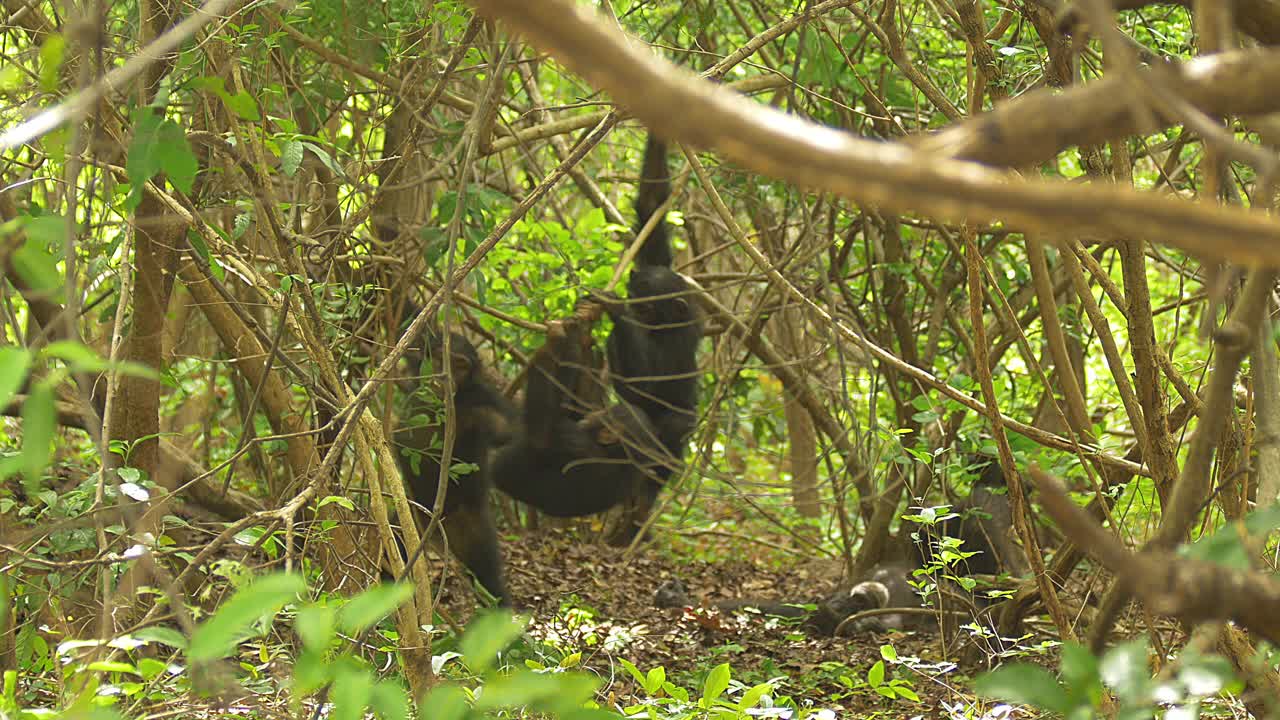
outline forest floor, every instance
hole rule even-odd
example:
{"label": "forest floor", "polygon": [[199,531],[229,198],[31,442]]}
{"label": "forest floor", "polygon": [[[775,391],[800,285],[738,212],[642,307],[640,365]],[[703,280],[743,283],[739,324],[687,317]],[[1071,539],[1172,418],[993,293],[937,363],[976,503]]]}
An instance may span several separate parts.
{"label": "forest floor", "polygon": [[[565,655],[581,652],[580,667],[604,680],[602,697],[622,708],[645,701],[645,692],[617,659],[629,660],[643,672],[662,666],[667,680],[687,690],[696,702],[706,672],[723,663],[730,664],[733,680],[749,687],[768,680],[779,684],[775,697],[790,696],[800,708],[825,708],[838,718],[995,718],[1020,716],[1020,711],[979,701],[969,689],[973,677],[988,668],[984,658],[961,659],[981,654],[944,649],[938,632],[898,632],[854,638],[818,638],[786,620],[740,614],[725,616],[654,607],[654,592],[662,583],[675,577],[684,582],[694,600],[745,597],[795,601],[821,597],[834,590],[841,568],[835,559],[778,558],[780,545],[711,535],[641,548],[634,556],[575,536],[574,532],[545,530],[503,539],[512,591],[522,611],[533,616],[530,632]],[[445,610],[457,621],[469,616],[474,600],[456,579],[450,579]],[[1022,659],[1046,663],[1040,642],[1050,638],[1026,638],[1017,644]],[[885,663],[884,681],[871,670],[885,653],[897,659]],[[681,556],[696,546],[696,556],[733,559],[711,561]]]}

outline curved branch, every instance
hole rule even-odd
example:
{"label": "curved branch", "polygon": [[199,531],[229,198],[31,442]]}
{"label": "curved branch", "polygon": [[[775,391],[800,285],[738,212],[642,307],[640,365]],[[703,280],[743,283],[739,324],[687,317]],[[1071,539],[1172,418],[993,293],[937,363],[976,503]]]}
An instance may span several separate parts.
{"label": "curved branch", "polygon": [[[1133,68],[1130,79],[1118,74],[1061,92],[1048,88],[1033,91],[980,116],[912,142],[918,150],[1004,167],[1017,167],[1046,161],[1065,148],[1097,144],[1155,128],[1142,128],[1130,104],[1115,101],[1130,91],[1126,88],[1135,81],[1151,85],[1158,83],[1188,106],[1212,116],[1268,113],[1280,108],[1280,98],[1274,91],[1280,84],[1280,50],[1260,49],[1210,55],[1160,68]],[[1147,109],[1159,125],[1170,126],[1182,121],[1166,113],[1157,103]]]}
{"label": "curved branch", "polygon": [[569,0],[470,0],[477,8],[503,19],[556,56],[591,83],[610,92],[623,107],[657,131],[674,139],[712,149],[750,170],[810,187],[828,190],[858,202],[897,212],[918,212],[947,220],[983,223],[999,220],[1027,231],[1050,231],[1070,227],[1079,234],[1143,238],[1232,262],[1280,267],[1280,225],[1258,213],[1204,205],[1112,186],[1091,186],[1034,180],[1019,181],[972,163],[955,161],[897,144],[866,140],[768,108],[677,69],[616,28],[600,21],[591,10]]}
{"label": "curved branch", "polygon": [[98,79],[94,84],[0,135],[0,150],[10,149],[29,142],[86,113],[112,90],[121,90],[147,69],[175,50],[205,26],[238,9],[244,0],[209,0],[205,4],[144,48],[122,65]]}
{"label": "curved branch", "polygon": [[1195,622],[1232,620],[1274,643],[1280,642],[1280,615],[1273,610],[1280,605],[1280,581],[1259,573],[1239,571],[1198,559],[1179,556],[1170,551],[1149,549],[1137,554],[1128,551],[1069,498],[1059,481],[1034,467],[1028,473],[1040,492],[1041,503],[1075,545],[1086,549],[1144,601],[1153,612]]}

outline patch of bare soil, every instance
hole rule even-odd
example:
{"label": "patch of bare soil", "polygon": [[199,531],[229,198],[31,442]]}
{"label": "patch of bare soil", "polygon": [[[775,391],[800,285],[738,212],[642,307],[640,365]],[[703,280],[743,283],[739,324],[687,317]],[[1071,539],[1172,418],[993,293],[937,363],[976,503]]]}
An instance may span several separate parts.
{"label": "patch of bare soil", "polygon": [[[730,597],[785,600],[815,599],[834,590],[839,576],[839,563],[830,559],[783,562],[727,549],[714,554],[734,559],[714,562],[679,559],[650,544],[632,556],[564,531],[542,531],[504,540],[512,592],[520,609],[533,617],[530,632],[572,652],[582,652],[582,667],[605,679],[604,696],[621,707],[637,702],[644,694],[616,659],[627,659],[644,671],[657,666],[665,667],[667,678],[697,697],[705,671],[724,662],[730,663],[734,679],[749,685],[784,676],[787,680],[778,694],[790,696],[802,707],[830,708],[839,717],[955,717],[975,701],[966,689],[970,678],[987,667],[981,660],[961,662],[959,651],[943,649],[943,638],[936,632],[893,633],[852,638],[816,638],[789,621],[741,613],[724,616],[713,610],[657,609],[653,601],[654,592],[665,580],[680,578],[696,601]],[[901,663],[887,663],[886,678],[906,680],[921,702],[886,697],[868,684],[868,671],[881,659],[883,646],[891,645]],[[460,620],[471,613],[472,598],[456,579],[450,580],[446,609]]]}

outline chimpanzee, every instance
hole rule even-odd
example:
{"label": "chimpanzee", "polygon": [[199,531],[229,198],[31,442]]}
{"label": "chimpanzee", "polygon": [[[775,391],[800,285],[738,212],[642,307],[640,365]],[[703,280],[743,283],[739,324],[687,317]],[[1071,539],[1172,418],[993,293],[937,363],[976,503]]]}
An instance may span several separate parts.
{"label": "chimpanzee", "polygon": [[[692,289],[682,276],[672,269],[673,255],[670,242],[668,221],[662,216],[638,250],[628,281],[628,299],[623,301],[607,293],[593,293],[591,300],[602,305],[614,324],[606,345],[613,384],[621,398],[646,414],[668,454],[678,460],[684,457],[685,444],[697,420],[697,371],[696,350],[703,331],[701,314],[689,295]],[[647,141],[636,204],[636,232],[640,232],[669,197],[671,190],[666,145],[650,133]],[[645,493],[633,498],[626,525],[609,541],[615,544],[628,544],[649,514],[661,484],[649,484]],[[674,468],[659,470],[659,481],[664,482]]]}
{"label": "chimpanzee", "polygon": [[[850,636],[868,632],[882,632],[892,629],[906,629],[924,626],[932,619],[925,614],[894,613],[869,617],[850,623],[843,622],[863,611],[884,608],[920,608],[922,600],[909,583],[911,568],[900,564],[887,564],[873,568],[864,580],[823,598],[792,601],[735,598],[715,601],[710,605],[724,613],[755,610],[765,615],[802,620],[804,626],[816,634],[829,637],[835,635]],[[655,605],[660,608],[687,607],[692,606],[692,600],[683,583],[678,579],[665,582],[655,593]]]}
{"label": "chimpanzee", "polygon": [[[510,441],[517,412],[511,403],[486,378],[476,349],[464,336],[452,332],[450,365],[455,386],[453,420],[457,426],[450,471],[451,482],[445,497],[442,522],[451,552],[473,573],[480,584],[504,606],[511,604],[489,503],[491,476],[488,469],[492,448]],[[440,452],[443,436],[442,402],[432,392],[440,383],[409,381],[400,383],[409,389],[406,411],[393,438],[401,471],[413,500],[429,510],[434,509],[440,474]],[[426,357],[433,358],[436,377],[443,379],[440,361],[443,355],[443,336],[429,331],[423,339],[424,349],[412,350],[405,356],[416,369]]]}
{"label": "chimpanzee", "polygon": [[491,463],[493,482],[499,490],[550,515],[560,517],[577,517],[603,512],[639,494],[655,494],[674,461],[667,457],[649,418],[637,407],[625,401],[602,409],[583,405],[574,390],[588,385],[593,374],[589,323],[580,315],[568,320],[549,323],[546,343],[534,354],[527,380],[523,412],[523,422],[513,441],[497,450]]}
{"label": "chimpanzee", "polygon": [[844,599],[830,598],[825,605],[832,609],[826,622],[834,621],[828,634],[850,636],[871,632],[882,632],[927,627],[933,623],[933,616],[916,613],[890,613],[863,618],[843,626],[843,620],[866,610],[885,608],[922,608],[922,599],[909,582],[913,569],[903,564],[890,563],[874,567],[865,579],[855,584]]}
{"label": "chimpanzee", "polygon": [[[940,537],[950,537],[962,540],[961,551],[977,553],[960,561],[959,571],[966,575],[996,575],[1002,572],[1018,575],[1026,574],[1028,563],[1022,548],[1014,542],[1011,535],[1013,524],[1011,507],[1007,495],[996,491],[1006,487],[1001,466],[992,458],[980,456],[973,459],[974,464],[987,461],[973,485],[969,497],[955,504],[953,511],[956,515],[937,524],[931,534]],[[937,553],[937,538],[923,538],[916,544],[925,567],[932,563]]]}

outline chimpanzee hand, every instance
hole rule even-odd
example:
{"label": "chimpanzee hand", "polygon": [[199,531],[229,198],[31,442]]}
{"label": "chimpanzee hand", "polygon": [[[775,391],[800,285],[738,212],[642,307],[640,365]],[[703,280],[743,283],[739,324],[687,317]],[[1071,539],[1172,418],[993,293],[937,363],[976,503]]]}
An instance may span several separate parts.
{"label": "chimpanzee hand", "polygon": [[623,306],[622,300],[612,291],[587,289],[587,295],[578,299],[575,308],[574,316],[590,323],[598,321],[604,312],[618,309]]}

